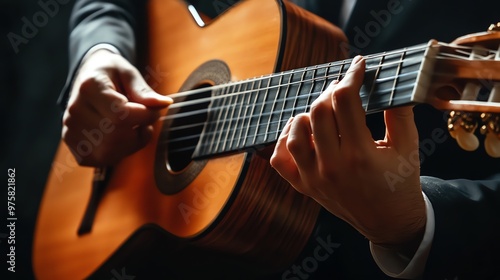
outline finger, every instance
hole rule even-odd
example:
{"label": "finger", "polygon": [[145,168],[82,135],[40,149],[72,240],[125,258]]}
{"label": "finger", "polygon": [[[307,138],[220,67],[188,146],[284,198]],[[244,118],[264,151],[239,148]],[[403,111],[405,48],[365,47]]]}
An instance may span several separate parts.
{"label": "finger", "polygon": [[75,103],[88,103],[100,116],[107,117],[113,120],[115,117],[113,116],[117,110],[115,106],[119,104],[123,106],[128,100],[124,95],[116,91],[113,83],[107,74],[99,72],[94,74],[94,75],[83,80],[78,90],[80,92],[76,96]]}
{"label": "finger", "polygon": [[331,98],[332,91],[338,82],[334,81],[329,86],[312,105],[311,112],[311,124],[317,158],[321,162],[331,162],[333,156],[338,154],[339,146],[339,135],[332,103]]}
{"label": "finger", "polygon": [[288,150],[292,156],[301,174],[309,174],[314,168],[316,166],[315,161],[316,160],[314,146],[311,135],[312,133],[310,121],[310,118],[308,114],[298,114],[294,119],[291,125],[286,145]]}
{"label": "finger", "polygon": [[270,163],[273,168],[286,180],[293,185],[297,184],[300,180],[300,176],[297,167],[293,158],[286,146],[291,125],[292,120],[293,122],[293,117],[288,120],[288,121],[278,139],[273,153],[270,159]]}
{"label": "finger", "polygon": [[335,88],[332,96],[332,100],[338,131],[341,136],[340,145],[352,150],[353,146],[357,149],[362,149],[371,143],[373,145],[371,134],[366,125],[366,115],[360,99],[359,92],[363,82],[365,67],[365,62],[363,58],[359,56],[354,58],[352,63],[344,78],[339,83]]}
{"label": "finger", "polygon": [[130,102],[125,103],[127,104],[120,105],[115,108],[120,112],[120,118],[125,125],[134,126],[141,126],[153,124],[160,117],[161,113],[161,108],[149,108],[142,104]]}
{"label": "finger", "polygon": [[97,76],[83,82],[80,89],[81,93],[78,102],[84,103],[86,102],[104,119],[109,119],[113,124],[123,126],[129,126],[131,127],[151,124],[159,118],[160,114],[159,108],[149,108],[142,104],[133,102],[129,102],[127,98],[122,94],[107,86],[106,76],[101,77]]}
{"label": "finger", "polygon": [[163,108],[174,102],[170,97],[161,95],[161,94],[155,92],[147,83],[139,72],[134,68],[125,68],[120,71],[120,76],[122,84],[127,96],[130,101],[142,104],[148,107],[159,107]]}
{"label": "finger", "polygon": [[418,149],[418,132],[414,120],[414,116],[412,108],[413,107],[408,106],[404,107],[400,107],[385,111],[384,115],[386,126],[386,138],[388,144],[396,148],[396,150],[402,154],[408,154]]}

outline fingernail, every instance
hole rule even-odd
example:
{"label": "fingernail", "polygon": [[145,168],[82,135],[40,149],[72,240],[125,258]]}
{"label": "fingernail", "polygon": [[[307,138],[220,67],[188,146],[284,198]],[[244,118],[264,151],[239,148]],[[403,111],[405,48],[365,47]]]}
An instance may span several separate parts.
{"label": "fingernail", "polygon": [[363,56],[359,55],[358,55],[354,57],[352,61],[352,64],[356,64],[362,60]]}
{"label": "fingernail", "polygon": [[170,104],[172,104],[174,102],[172,98],[167,96],[159,95],[161,96],[160,98],[161,100],[166,102]]}

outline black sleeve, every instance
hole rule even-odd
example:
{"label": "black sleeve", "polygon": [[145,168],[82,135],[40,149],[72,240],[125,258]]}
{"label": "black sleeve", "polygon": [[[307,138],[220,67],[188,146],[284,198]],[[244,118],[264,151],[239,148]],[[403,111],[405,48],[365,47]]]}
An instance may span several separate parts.
{"label": "black sleeve", "polygon": [[431,177],[421,177],[422,186],[434,209],[435,217],[435,233],[429,257],[427,262],[424,279],[500,279],[500,174],[493,179],[481,181],[463,180],[451,180],[447,181]]}
{"label": "black sleeve", "polygon": [[104,1],[86,0],[78,0],[75,4],[71,15],[70,22],[69,53],[69,69],[67,80],[59,98],[58,102],[62,108],[65,108],[67,102],[69,91],[77,69],[85,53],[92,47],[100,43],[107,43],[116,47],[124,57],[133,63],[136,56],[136,31],[139,22],[138,15],[143,14],[144,4],[139,4],[143,1],[111,0]]}

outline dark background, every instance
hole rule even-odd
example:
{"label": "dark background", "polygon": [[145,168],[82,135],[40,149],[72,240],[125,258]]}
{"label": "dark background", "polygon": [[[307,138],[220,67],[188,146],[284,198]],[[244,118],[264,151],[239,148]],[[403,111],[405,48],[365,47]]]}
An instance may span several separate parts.
{"label": "dark background", "polygon": [[[40,27],[27,38],[23,36],[23,18],[34,24],[34,16],[44,11],[37,1],[21,0],[0,0],[0,108],[3,134],[0,138],[0,155],[3,178],[0,213],[0,279],[28,279],[33,278],[31,264],[32,235],[37,211],[47,175],[51,165],[51,161],[60,138],[60,120],[61,112],[56,103],[59,92],[63,86],[67,70],[67,50],[68,18],[74,1],[60,1],[67,4],[58,4],[59,10],[52,15],[47,15],[45,20],[42,15],[37,19]],[[5,260],[7,252],[7,232],[5,215],[7,211],[7,168],[16,168],[16,218],[16,274],[7,271],[8,265]],[[27,39],[17,46],[18,53],[8,36],[11,32]]]}
{"label": "dark background", "polygon": [[[53,156],[59,142],[61,125],[60,121],[61,111],[55,102],[66,79],[67,69],[67,51],[68,19],[74,1],[60,1],[69,3],[58,5],[59,9],[34,31],[27,40],[16,47],[9,40],[9,34],[15,34],[23,37],[23,27],[26,21],[34,23],[34,15],[43,11],[37,0],[0,0],[0,117],[2,121],[0,143],[0,159],[3,182],[0,200],[0,279],[33,279],[31,264],[31,249],[36,216],[40,200]],[[16,206],[15,213],[17,218],[16,227],[16,273],[7,273],[8,266],[5,259],[7,253],[7,232],[6,223],[7,205],[7,168],[16,168]],[[489,18],[484,19],[472,18],[460,15],[456,17],[455,22],[442,22],[444,27],[456,24],[470,27],[471,31],[480,31],[476,27],[486,28]],[[462,34],[464,28],[457,28],[456,34],[447,33],[448,38],[438,37],[446,41]],[[474,28],[466,21],[474,21]],[[409,31],[418,33],[418,27]],[[236,2],[228,0],[226,3]],[[434,15],[424,15],[430,17]]]}
{"label": "dark background", "polygon": [[[34,278],[31,265],[31,253],[33,234],[38,208],[52,160],[60,139],[62,112],[56,103],[59,94],[65,82],[68,68],[68,20],[75,0],[56,0],[58,11],[49,16],[36,0],[0,0],[0,117],[1,121],[0,158],[3,182],[0,198],[0,279],[29,279]],[[15,168],[16,172],[16,243],[16,273],[8,273],[6,259],[7,250],[11,245],[7,243],[8,232],[6,219],[7,211],[7,168]],[[213,15],[221,9],[226,8],[226,3],[233,3],[237,1],[229,1],[217,6],[208,5],[207,15]],[[27,21],[35,25],[35,29],[28,31],[28,37],[23,32]],[[20,42],[14,41],[17,36],[24,38]],[[46,15],[46,19],[40,15],[40,11]],[[44,4],[53,1],[43,0]]]}

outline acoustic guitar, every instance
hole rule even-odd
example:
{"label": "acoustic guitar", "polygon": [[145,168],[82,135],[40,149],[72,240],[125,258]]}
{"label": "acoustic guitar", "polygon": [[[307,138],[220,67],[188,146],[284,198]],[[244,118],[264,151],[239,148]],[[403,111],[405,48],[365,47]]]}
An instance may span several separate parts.
{"label": "acoustic guitar", "polygon": [[[346,58],[348,43],[341,30],[322,19],[286,1],[241,1],[209,24],[183,1],[149,0],[149,66],[160,71],[165,79],[153,81],[155,90],[170,95],[175,101],[156,124],[154,137],[146,147],[111,167],[94,169],[79,166],[65,144],[61,142],[53,163],[39,211],[35,234],[33,253],[34,272],[38,279],[80,279],[90,277],[103,264],[113,259],[145,229],[164,233],[178,246],[164,252],[168,255],[186,248],[197,248],[223,255],[236,262],[247,262],[266,271],[275,271],[291,264],[303,249],[314,229],[320,208],[316,202],[296,192],[268,165],[268,149],[275,142],[289,117],[309,110],[311,104],[330,82],[341,79],[352,60]],[[367,65],[365,79],[360,95],[367,114],[398,106],[427,103],[444,110],[453,110],[449,122],[449,129],[462,147],[473,150],[479,144],[473,133],[478,125],[486,136],[485,148],[492,156],[500,157],[500,33],[493,28],[486,32],[461,37],[450,44],[434,41],[393,51],[365,56]],[[439,94],[444,85],[460,89],[457,94]],[[478,90],[483,87],[490,89],[489,98],[478,100]],[[170,256],[166,267],[182,266],[175,257]],[[252,22],[243,29],[238,27],[240,22]],[[88,139],[87,145],[99,144]]]}

